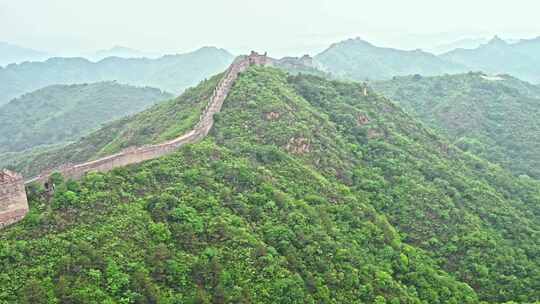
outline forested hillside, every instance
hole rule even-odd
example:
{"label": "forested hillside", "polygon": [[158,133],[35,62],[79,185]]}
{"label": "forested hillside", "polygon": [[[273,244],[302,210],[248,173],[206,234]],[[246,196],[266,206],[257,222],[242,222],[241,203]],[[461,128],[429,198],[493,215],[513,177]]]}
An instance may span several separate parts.
{"label": "forested hillside", "polygon": [[327,71],[340,78],[345,78],[363,81],[367,79],[388,79],[394,76],[402,75],[401,76],[414,74],[431,75],[441,75],[447,73],[453,73],[466,72],[469,70],[462,65],[447,61],[429,53],[420,50],[410,51],[379,47],[375,46],[364,40],[358,38],[356,39],[350,39],[333,45],[321,53],[315,56],[315,60],[321,63]]}
{"label": "forested hillside", "polygon": [[122,117],[139,112],[158,102],[168,100],[173,96],[158,89],[146,87],[141,88],[124,85],[113,82],[101,82],[99,83],[72,85],[53,85],[22,96],[5,105],[0,107],[0,135],[0,153],[11,152],[17,152],[43,145],[59,144],[78,139],[96,129],[103,124]]}
{"label": "forested hillside", "polygon": [[465,74],[436,77],[423,77],[417,76],[397,77],[389,81],[376,82],[372,85],[381,93],[397,102],[427,125],[436,129],[447,136],[463,150],[472,152],[495,163],[499,164],[517,174],[524,174],[540,179],[540,87],[532,85],[509,76],[487,76],[481,73],[469,73]]}
{"label": "forested hillside", "polygon": [[[207,141],[187,146],[171,156],[101,174],[90,174],[80,182],[64,182],[57,176],[55,194],[50,198],[38,188],[30,188],[31,213],[23,222],[0,232],[0,302],[147,303],[475,303],[483,300],[498,304],[507,301],[531,302],[540,300],[540,183],[527,177],[518,178],[492,164],[452,146],[388,100],[372,92],[365,96],[361,84],[330,81],[313,76],[292,76],[272,68],[254,67],[240,77],[229,95]],[[153,139],[169,137],[171,128],[141,128],[141,118],[113,125]],[[193,105],[206,103],[205,95],[214,78],[180,97],[175,105],[190,100]],[[171,120],[178,108],[171,105],[158,106],[137,115]]]}
{"label": "forested hillside", "polygon": [[144,111],[122,119],[114,121],[68,145],[50,149],[46,151],[37,151],[31,155],[13,156],[8,156],[4,159],[0,158],[0,163],[4,163],[6,167],[13,169],[28,177],[36,175],[46,169],[51,169],[67,163],[77,163],[104,156],[110,155],[132,146],[141,146],[147,144],[159,143],[174,138],[191,129],[197,122],[203,108],[209,100],[213,91],[222,75],[220,74],[202,82],[196,87],[188,89],[185,93],[178,97],[155,105]]}
{"label": "forested hillside", "polygon": [[5,68],[0,68],[0,105],[7,103],[8,101],[21,95],[54,84],[66,84],[83,83],[115,80],[121,83],[140,86],[152,86],[173,93],[178,93],[206,78],[225,69],[233,61],[233,56],[225,50],[211,47],[205,47],[190,53],[164,56],[158,59],[109,57],[95,63],[82,58],[52,58],[43,62],[29,62],[16,65],[11,65]]}

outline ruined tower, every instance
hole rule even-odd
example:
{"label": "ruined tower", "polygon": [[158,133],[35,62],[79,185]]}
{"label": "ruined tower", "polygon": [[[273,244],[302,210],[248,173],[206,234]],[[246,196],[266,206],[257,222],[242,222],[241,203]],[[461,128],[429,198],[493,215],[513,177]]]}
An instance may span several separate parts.
{"label": "ruined tower", "polygon": [[23,177],[16,173],[6,170],[0,170],[0,229],[23,219],[29,210],[25,189]]}
{"label": "ruined tower", "polygon": [[247,61],[249,64],[250,65],[259,65],[264,66],[270,63],[270,58],[268,57],[266,51],[264,54],[260,54],[252,50],[249,56],[247,56]]}

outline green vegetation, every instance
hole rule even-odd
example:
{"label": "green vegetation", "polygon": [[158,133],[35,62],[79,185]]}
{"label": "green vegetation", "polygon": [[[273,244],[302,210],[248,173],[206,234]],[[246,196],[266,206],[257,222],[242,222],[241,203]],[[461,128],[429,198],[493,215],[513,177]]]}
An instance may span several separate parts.
{"label": "green vegetation", "polygon": [[66,163],[77,163],[113,154],[131,146],[138,146],[163,142],[181,135],[192,128],[197,122],[204,107],[208,102],[214,89],[222,75],[220,74],[202,82],[199,86],[189,89],[182,95],[174,99],[160,103],[140,113],[115,121],[69,145],[30,155],[18,156],[8,156],[4,161],[8,167],[22,173],[26,176],[33,176],[46,169],[51,169]]}
{"label": "green vegetation", "polygon": [[422,50],[408,51],[378,47],[358,38],[356,39],[350,39],[333,45],[323,52],[314,57],[317,61],[323,64],[327,71],[337,77],[358,80],[362,81],[368,79],[389,79],[394,76],[401,75],[421,74],[424,75],[441,75],[447,73],[452,73],[467,72],[468,70],[465,66],[447,61],[432,54],[421,51]]}
{"label": "green vegetation", "polygon": [[23,223],[8,230],[1,237],[0,264],[4,270],[0,277],[0,300],[16,302],[19,297],[28,303],[38,298],[44,303],[55,301],[77,303],[357,303],[365,302],[392,303],[429,301],[437,299],[440,303],[473,303],[477,299],[472,289],[436,268],[435,263],[422,251],[402,243],[392,227],[360,198],[354,197],[346,187],[327,180],[279,150],[260,148],[258,154],[268,159],[265,164],[233,154],[228,149],[207,142],[183,149],[180,153],[133,168],[123,168],[107,175],[92,174],[80,183],[59,183],[52,202],[48,203],[38,194],[34,196],[32,212]]}
{"label": "green vegetation", "polygon": [[158,59],[110,57],[95,63],[82,58],[51,58],[44,62],[27,62],[16,65],[10,65],[5,68],[0,68],[0,106],[23,94],[54,84],[65,84],[84,83],[104,81],[116,81],[130,85],[155,87],[176,94],[206,78],[225,69],[233,60],[233,55],[224,50],[211,47],[205,47],[190,53],[164,56]]}
{"label": "green vegetation", "polygon": [[[291,76],[275,69],[255,67],[242,74],[231,91],[208,139],[200,143],[183,147],[176,154],[103,174],[89,174],[81,182],[64,181],[55,175],[56,191],[50,199],[40,188],[30,188],[31,213],[23,222],[0,232],[0,302],[138,303],[427,303],[532,302],[540,300],[540,183],[527,177],[518,178],[490,163],[452,146],[386,99],[371,92],[365,97],[361,84],[330,81],[313,76]],[[163,129],[154,129],[145,134],[153,139],[162,136]],[[204,91],[200,86],[191,92]]]}
{"label": "green vegetation", "polygon": [[20,98],[13,100],[0,108],[0,131],[3,135],[0,139],[0,153],[7,152],[15,152],[33,148],[40,145],[59,144],[75,140],[91,132],[104,123],[141,111],[158,102],[171,98],[172,96],[157,89],[145,87],[141,88],[118,84],[114,82],[103,82],[99,83],[74,85],[55,85],[24,95]]}
{"label": "green vegetation", "polygon": [[509,76],[488,77],[480,73],[468,73],[468,74],[434,77],[411,76],[407,77],[397,77],[390,81],[378,82],[372,84],[377,90],[398,103],[423,122],[449,137],[457,145],[464,150],[472,152],[486,159],[499,164],[517,174],[524,174],[540,179],[540,88],[518,80]]}

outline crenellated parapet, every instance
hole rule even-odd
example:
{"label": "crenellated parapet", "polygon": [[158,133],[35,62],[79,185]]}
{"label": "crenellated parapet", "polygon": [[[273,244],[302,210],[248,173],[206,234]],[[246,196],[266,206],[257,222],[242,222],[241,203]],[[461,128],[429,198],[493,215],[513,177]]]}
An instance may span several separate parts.
{"label": "crenellated parapet", "polygon": [[4,227],[19,221],[25,217],[29,210],[23,177],[19,174],[6,170],[0,170],[0,228]]}
{"label": "crenellated parapet", "polygon": [[53,172],[58,172],[68,179],[76,180],[82,178],[87,172],[106,172],[116,168],[138,163],[170,154],[185,144],[198,142],[207,136],[214,123],[214,114],[220,112],[223,104],[239,74],[253,65],[266,65],[271,64],[271,59],[265,55],[254,52],[247,56],[241,56],[236,59],[227,70],[213,92],[209,102],[203,111],[198,122],[192,130],[172,140],[159,144],[140,147],[130,147],[118,153],[95,160],[78,164],[65,164],[54,169],[48,170],[33,178],[24,181],[21,175],[5,170],[0,172],[0,228],[21,220],[28,213],[28,205],[24,184],[39,183],[48,188],[54,187],[50,183],[50,177]]}
{"label": "crenellated parapet", "polygon": [[79,164],[68,164],[42,173],[38,176],[30,179],[26,181],[27,184],[35,182],[48,186],[49,179],[52,172],[59,172],[67,179],[79,179],[89,172],[106,172],[115,168],[138,163],[166,155],[173,152],[180,147],[186,144],[198,142],[207,136],[214,123],[214,114],[220,112],[223,104],[239,74],[253,65],[266,65],[271,64],[271,60],[266,54],[259,54],[252,51],[250,55],[238,57],[229,67],[211,95],[210,100],[202,112],[198,122],[192,130],[172,140],[159,144],[140,147],[130,147],[118,153],[95,160]]}

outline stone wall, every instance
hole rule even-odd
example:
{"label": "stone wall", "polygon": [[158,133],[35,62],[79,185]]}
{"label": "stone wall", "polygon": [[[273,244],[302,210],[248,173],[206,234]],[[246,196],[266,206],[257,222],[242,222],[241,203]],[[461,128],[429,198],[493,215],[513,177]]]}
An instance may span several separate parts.
{"label": "stone wall", "polygon": [[175,139],[161,144],[139,147],[131,147],[119,153],[92,161],[74,165],[65,165],[42,173],[38,176],[27,180],[26,183],[38,182],[44,184],[48,181],[52,172],[58,172],[68,179],[79,179],[85,174],[89,172],[106,172],[115,168],[137,163],[156,158],[171,153],[184,144],[198,142],[208,134],[214,123],[214,114],[220,111],[224,101],[237,78],[240,73],[246,70],[252,65],[266,65],[270,63],[270,59],[265,54],[261,55],[253,51],[249,56],[242,56],[236,59],[227,70],[224,76],[215,89],[206,107],[203,111],[196,126],[190,131]]}
{"label": "stone wall", "polygon": [[0,173],[0,228],[4,227],[19,221],[28,213],[28,206],[24,183],[23,177],[20,175],[3,169]]}
{"label": "stone wall", "polygon": [[46,171],[35,177],[24,181],[21,175],[6,170],[0,171],[0,228],[19,221],[28,213],[28,204],[24,185],[35,182],[45,184],[49,181],[52,172],[59,172],[67,179],[79,179],[89,172],[106,172],[115,168],[138,163],[166,155],[174,151],[185,144],[198,142],[208,134],[214,123],[214,114],[221,110],[223,103],[239,74],[247,69],[252,65],[268,65],[270,61],[266,54],[262,55],[253,52],[248,56],[242,56],[236,59],[227,70],[224,76],[215,89],[207,105],[201,115],[198,122],[192,130],[170,141],[159,144],[140,147],[131,147],[116,154],[80,164],[66,164],[60,167]]}

